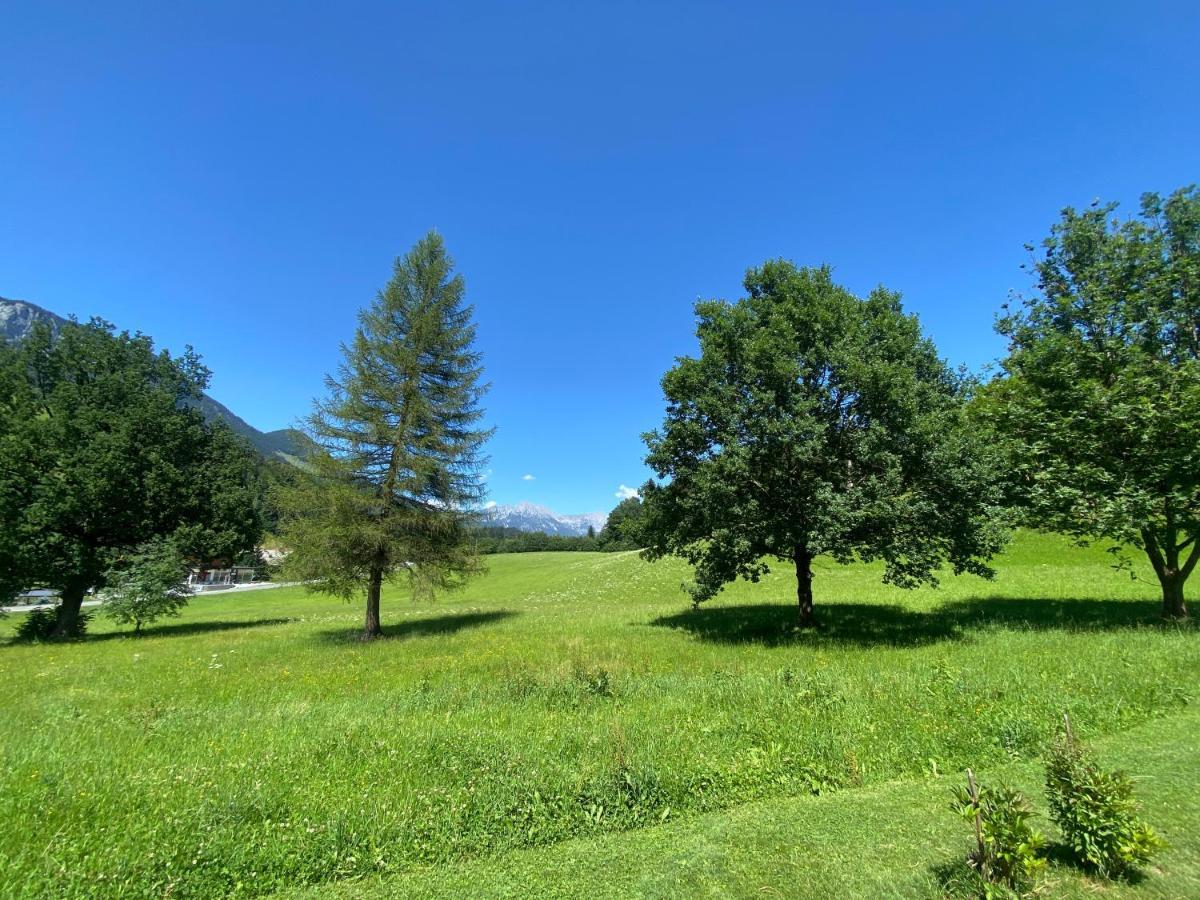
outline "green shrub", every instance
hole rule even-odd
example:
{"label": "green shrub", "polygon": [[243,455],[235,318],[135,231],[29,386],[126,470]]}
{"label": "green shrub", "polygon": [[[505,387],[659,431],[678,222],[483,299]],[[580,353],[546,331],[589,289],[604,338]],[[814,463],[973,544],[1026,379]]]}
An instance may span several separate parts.
{"label": "green shrub", "polygon": [[1053,746],[1046,766],[1046,791],[1052,817],[1061,829],[1066,845],[1080,864],[1106,877],[1121,877],[1148,861],[1153,853],[1165,845],[1152,828],[1137,816],[1138,806],[1132,795],[1132,781],[1123,771],[1105,771],[1097,765],[1071,735],[1069,727]]}
{"label": "green shrub", "polygon": [[968,769],[968,786],[955,789],[951,808],[974,826],[977,846],[968,857],[968,861],[986,887],[982,892],[988,897],[1007,896],[1028,888],[1046,861],[1039,855],[1045,838],[1029,824],[1034,814],[1032,807],[1023,795],[1004,786],[980,787],[975,784],[973,775]]}
{"label": "green shrub", "polygon": [[[48,640],[57,626],[60,606],[35,609],[28,613],[25,618],[16,628],[13,641],[30,643]],[[80,610],[76,620],[76,627],[73,637],[80,638],[85,636],[90,617],[90,613]]]}
{"label": "green shrub", "polygon": [[187,604],[191,591],[185,580],[188,568],[178,550],[169,541],[157,540],[142,545],[122,560],[120,566],[109,572],[109,584],[103,594],[105,613],[118,624],[133,624],[136,632],[140,632],[143,625],[153,622],[162,617],[179,616],[182,608]]}

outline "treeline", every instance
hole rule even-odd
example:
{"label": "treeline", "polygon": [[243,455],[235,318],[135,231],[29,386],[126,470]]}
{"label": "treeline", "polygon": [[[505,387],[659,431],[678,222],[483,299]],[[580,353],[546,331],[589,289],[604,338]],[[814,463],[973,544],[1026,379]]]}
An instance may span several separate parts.
{"label": "treeline", "polygon": [[0,603],[31,587],[54,588],[62,597],[48,636],[76,637],[83,629],[79,606],[90,589],[121,598],[147,622],[189,564],[229,563],[253,552],[269,528],[288,549],[285,575],[336,597],[366,597],[364,639],[380,635],[380,589],[394,577],[408,578],[418,595],[455,586],[480,571],[479,553],[641,549],[647,559],[678,556],[693,566],[692,600],[701,604],[736,579],[759,581],[774,558],[796,568],[798,625],[813,625],[813,560],[882,562],[884,581],[902,587],[936,583],[944,569],[987,577],[1012,523],[1143,550],[1161,585],[1165,618],[1185,618],[1184,586],[1200,557],[1200,191],[1189,186],[1164,199],[1147,193],[1136,217],[1121,221],[1113,204],[1066,210],[1031,260],[1036,291],[1003,310],[996,329],[1009,343],[998,373],[986,383],[949,366],[896,293],[881,286],[862,298],[833,281],[831,269],[772,259],[746,272],[744,298],[696,304],[698,355],[679,357],[661,381],[667,413],[660,427],[644,436],[652,479],[614,510],[601,533],[568,538],[476,526],[475,513],[486,501],[483,398],[487,389],[464,285],[439,235],[431,232],[394,265],[392,278],[367,310],[306,426],[314,445],[301,470],[267,463],[226,427],[207,422],[193,407],[210,375],[192,351],[173,358],[140,334],[119,333],[104,321],[38,327],[20,345],[0,346]]}
{"label": "treeline", "polygon": [[541,532],[527,532],[507,526],[486,526],[475,529],[476,551],[484,555],[503,553],[543,552],[547,551],[570,552],[614,552],[636,550],[642,547],[640,528],[643,510],[640,498],[633,497],[622,500],[609,515],[605,527],[597,534],[589,527],[588,534],[577,536],[548,535]]}

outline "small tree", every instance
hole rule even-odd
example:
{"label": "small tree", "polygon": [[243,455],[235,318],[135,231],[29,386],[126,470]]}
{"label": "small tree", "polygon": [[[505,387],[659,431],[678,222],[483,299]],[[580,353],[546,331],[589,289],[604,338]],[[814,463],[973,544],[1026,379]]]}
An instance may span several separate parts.
{"label": "small tree", "polygon": [[102,594],[103,608],[107,615],[119,624],[135,624],[135,632],[140,632],[143,624],[151,623],[160,618],[178,616],[190,597],[191,590],[185,581],[188,569],[182,555],[170,542],[158,539],[146,543],[120,561],[117,567],[107,577],[107,586]]}
{"label": "small tree", "polygon": [[982,392],[975,411],[1006,444],[1013,491],[1033,524],[1065,532],[1084,541],[1103,538],[1144,550],[1162,587],[1162,615],[1173,619],[1187,616],[1183,586],[1200,560],[1200,194],[1190,187],[1176,192],[1164,202],[1155,194],[1143,195],[1140,218],[1122,222],[1113,217],[1116,204],[1094,205],[1082,213],[1068,207],[1043,244],[1044,256],[1034,264],[1039,292],[999,319],[998,330],[1010,340],[1003,373]]}
{"label": "small tree", "polygon": [[1046,791],[1052,817],[1060,828],[1067,846],[1077,861],[1107,877],[1122,877],[1149,861],[1153,854],[1164,847],[1165,843],[1150,826],[1138,817],[1139,806],[1133,796],[1133,782],[1125,772],[1102,769],[1073,737],[1068,718],[1064,717],[1066,728],[1053,745],[1046,763]]}
{"label": "small tree", "polygon": [[431,232],[395,263],[393,278],[359,317],[359,326],[336,376],[326,379],[331,396],[318,403],[308,422],[310,435],[320,450],[306,458],[307,473],[298,473],[279,492],[283,544],[291,549],[284,566],[291,577],[308,582],[310,589],[348,598],[366,593],[365,641],[380,635],[380,598],[383,581],[395,574],[406,574],[416,590],[428,591],[455,583],[478,569],[470,525],[484,495],[482,446],[492,432],[477,426],[483,415],[480,355],[473,348],[475,329],[471,307],[463,304],[464,285],[438,234]]}
{"label": "small tree", "polygon": [[1007,891],[1024,892],[1046,865],[1041,853],[1045,841],[1043,835],[1032,826],[1033,807],[1022,794],[1003,785],[989,787],[977,785],[972,771],[967,769],[967,786],[954,788],[951,809],[973,825],[977,847],[968,855],[968,862],[982,882],[984,896],[991,897],[990,885],[999,885]]}
{"label": "small tree", "polygon": [[949,560],[955,571],[991,575],[985,562],[1001,545],[1002,531],[995,523],[999,495],[981,443],[965,425],[963,404],[970,382],[946,367],[914,318],[902,312],[898,295],[879,287],[864,301],[833,283],[828,269],[798,269],[787,261],[772,261],[746,274],[748,297],[735,303],[708,300],[697,305],[700,357],[682,359],[662,378],[668,413],[662,429],[647,435],[649,465],[665,483],[648,482],[643,489],[644,515],[640,531],[651,560],[668,554],[683,556],[697,568],[690,592],[698,604],[740,575],[754,582],[767,571],[766,556],[792,562],[798,578],[799,624],[813,624],[812,562],[821,553],[841,562],[883,559],[886,582],[908,587],[935,581],[938,567]]}

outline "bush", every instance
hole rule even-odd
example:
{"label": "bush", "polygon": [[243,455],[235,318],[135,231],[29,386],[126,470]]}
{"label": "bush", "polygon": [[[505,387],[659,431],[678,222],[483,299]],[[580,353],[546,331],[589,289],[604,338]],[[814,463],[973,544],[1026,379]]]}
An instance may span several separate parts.
{"label": "bush", "polygon": [[[28,613],[23,621],[17,626],[13,641],[31,643],[48,640],[57,626],[60,606],[35,609]],[[81,609],[76,620],[76,628],[72,637],[81,638],[85,636],[91,615]]]}
{"label": "bush", "polygon": [[975,827],[977,846],[967,859],[987,889],[982,891],[987,897],[1002,896],[1027,889],[1045,864],[1045,860],[1039,855],[1045,838],[1029,824],[1034,812],[1026,798],[1018,792],[1003,786],[993,788],[976,786],[972,772],[968,771],[968,786],[956,788],[951,808]]}
{"label": "bush", "polygon": [[1078,863],[1106,877],[1121,877],[1148,861],[1153,853],[1165,845],[1153,830],[1137,816],[1138,806],[1132,795],[1132,782],[1124,772],[1103,770],[1072,737],[1068,722],[1066,731],[1053,745],[1046,769],[1046,791],[1052,817],[1061,830],[1066,844]]}

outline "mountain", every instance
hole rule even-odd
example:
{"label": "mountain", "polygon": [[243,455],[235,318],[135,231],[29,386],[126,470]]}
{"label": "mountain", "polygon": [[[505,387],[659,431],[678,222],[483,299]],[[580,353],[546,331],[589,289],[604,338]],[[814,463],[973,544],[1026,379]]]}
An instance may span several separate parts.
{"label": "mountain", "polygon": [[43,320],[49,322],[55,333],[66,320],[59,316],[34,304],[23,301],[10,300],[0,297],[0,330],[6,342],[16,342],[22,340],[30,331],[35,323]]}
{"label": "mountain", "polygon": [[607,519],[607,514],[599,512],[571,515],[560,515],[546,507],[526,502],[513,505],[497,505],[485,510],[485,520],[488,525],[513,528],[528,532],[542,532],[549,535],[570,536],[586,535],[589,525],[598,533],[602,530]]}
{"label": "mountain", "polygon": [[[224,421],[232,431],[245,439],[264,457],[292,461],[303,455],[310,441],[303,433],[293,429],[281,429],[269,432],[262,432],[247,423],[218,401],[204,394],[196,406],[209,421]],[[56,332],[68,320],[33,303],[0,297],[0,332],[6,342],[16,342],[25,338],[37,321],[47,321]]]}

